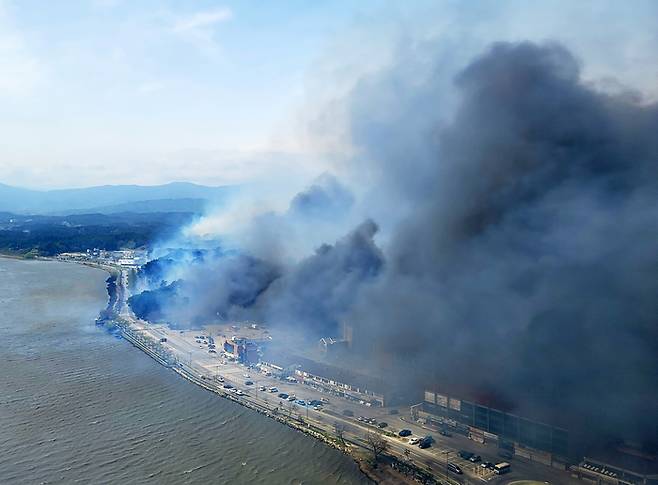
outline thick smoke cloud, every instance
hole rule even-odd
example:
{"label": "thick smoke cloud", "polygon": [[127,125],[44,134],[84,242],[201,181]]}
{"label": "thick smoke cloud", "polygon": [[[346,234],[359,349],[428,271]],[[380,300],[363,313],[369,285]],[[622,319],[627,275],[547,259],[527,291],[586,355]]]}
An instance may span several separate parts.
{"label": "thick smoke cloud", "polygon": [[378,276],[385,258],[373,240],[379,228],[372,220],[366,220],[332,244],[323,243],[310,254],[293,261],[280,260],[278,252],[262,246],[284,244],[293,229],[320,230],[337,221],[344,223],[354,200],[348,189],[332,176],[324,175],[292,199],[288,210],[282,214],[271,212],[259,215],[255,218],[249,231],[250,238],[259,238],[261,243],[256,256],[239,249],[204,251],[177,250],[169,252],[145,265],[139,272],[137,290],[144,290],[130,299],[131,307],[142,318],[164,320],[178,326],[194,325],[215,320],[257,320],[295,330],[309,340],[339,335],[342,319],[357,297],[360,286]]}
{"label": "thick smoke cloud", "polygon": [[329,336],[339,335],[341,322],[347,312],[352,306],[362,285],[372,280],[379,274],[384,262],[384,256],[373,240],[378,228],[373,221],[367,220],[346,236],[333,245],[325,244],[318,248],[314,254],[303,260],[272,285],[264,296],[263,318],[269,321],[282,323],[306,331],[310,337]]}
{"label": "thick smoke cloud", "polygon": [[[635,95],[612,96],[596,92],[581,82],[578,62],[563,46],[524,44],[496,44],[455,77],[461,103],[451,123],[426,138],[427,157],[416,161],[404,156],[386,158],[387,183],[395,184],[400,171],[421,168],[409,181],[416,194],[408,219],[399,227],[387,253],[387,271],[356,305],[350,319],[370,341],[361,343],[377,362],[389,362],[392,354],[427,370],[421,380],[432,381],[448,392],[494,396],[493,404],[507,403],[518,412],[595,431],[597,439],[608,432],[647,440],[656,438],[658,390],[658,249],[655,236],[658,220],[658,106],[641,104]],[[374,134],[361,126],[356,138],[360,151],[376,161],[381,150],[376,133],[396,133],[397,125],[376,126]],[[370,85],[368,92],[356,92],[364,118],[370,116],[367,99],[376,99],[376,86]],[[430,114],[426,124],[417,119],[412,122],[432,134]],[[420,91],[431,93],[432,89],[421,85]],[[431,97],[423,105],[432,106]]]}
{"label": "thick smoke cloud", "polygon": [[[579,62],[561,45],[496,44],[454,76],[454,99],[446,109],[445,77],[440,56],[422,78],[409,78],[408,59],[359,83],[347,100],[354,158],[352,186],[361,184],[359,201],[336,180],[326,176],[292,199],[288,212],[261,214],[248,227],[243,247],[177,266],[165,284],[178,280],[168,318],[190,324],[211,318],[250,319],[301,330],[309,340],[326,335],[339,336],[342,321],[353,327],[353,358],[391,382],[415,379],[419,387],[433,384],[449,394],[471,398],[530,417],[590,432],[594,442],[612,435],[657,442],[658,362],[658,244],[658,107],[633,93],[605,94],[581,81]],[[380,224],[387,235],[380,250],[374,239]],[[298,249],[318,240],[335,241],[334,245],[313,244],[314,253]]]}

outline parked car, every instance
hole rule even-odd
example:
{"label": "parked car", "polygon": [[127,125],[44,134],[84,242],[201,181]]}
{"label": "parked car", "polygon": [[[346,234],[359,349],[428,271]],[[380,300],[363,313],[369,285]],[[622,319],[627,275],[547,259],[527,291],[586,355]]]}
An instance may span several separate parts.
{"label": "parked car", "polygon": [[388,427],[388,423],[386,422],[379,422],[377,425],[378,427],[382,429]]}
{"label": "parked car", "polygon": [[267,390],[265,386],[260,386],[259,389],[259,391],[265,391]]}
{"label": "parked car", "polygon": [[464,450],[460,450],[458,454],[460,457],[466,460],[469,460],[474,454],[468,451]]}
{"label": "parked car", "polygon": [[270,387],[269,390],[270,393],[274,393],[278,392],[278,388],[276,387]]}
{"label": "parked car", "polygon": [[249,380],[247,380],[246,382],[245,380],[245,385],[252,385],[254,384],[253,381]]}
{"label": "parked car", "polygon": [[412,431],[408,429],[403,429],[398,433],[400,437],[406,437],[411,435],[412,433]]}
{"label": "parked car", "polygon": [[450,432],[444,429],[439,431],[439,434],[446,437],[450,437],[453,435]]}
{"label": "parked car", "polygon": [[493,470],[495,465],[491,462],[487,461],[483,461],[480,466],[483,468]]}
{"label": "parked car", "polygon": [[418,437],[412,437],[414,438],[410,438],[408,442],[411,445],[416,445],[420,442],[420,438]]}
{"label": "parked car", "polygon": [[470,457],[469,460],[470,461],[474,463],[481,461],[481,457],[478,455],[474,455]]}

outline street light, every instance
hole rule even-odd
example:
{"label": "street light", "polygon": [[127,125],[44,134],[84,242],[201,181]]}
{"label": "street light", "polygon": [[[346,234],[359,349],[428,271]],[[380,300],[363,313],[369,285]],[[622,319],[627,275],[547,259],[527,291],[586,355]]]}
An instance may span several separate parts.
{"label": "street light", "polygon": [[447,451],[442,451],[446,456],[445,461],[446,459],[446,470],[445,475],[446,473],[446,478],[448,478],[448,458],[449,454],[451,454],[455,452],[451,450],[445,450]]}

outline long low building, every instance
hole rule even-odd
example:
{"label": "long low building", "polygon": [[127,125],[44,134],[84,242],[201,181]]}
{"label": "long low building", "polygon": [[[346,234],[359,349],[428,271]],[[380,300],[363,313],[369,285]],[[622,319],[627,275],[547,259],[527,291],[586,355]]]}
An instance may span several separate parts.
{"label": "long low building", "polygon": [[356,401],[362,401],[373,406],[385,406],[394,401],[394,397],[387,388],[386,384],[383,379],[363,374],[356,371],[325,362],[317,361],[288,352],[273,352],[267,349],[263,358],[267,362],[275,364],[279,368],[286,369],[286,373],[295,377],[302,383],[327,393]]}
{"label": "long low building", "polygon": [[496,441],[501,448],[506,448],[518,455],[550,465],[566,464],[569,453],[569,434],[567,430],[522,417],[487,406],[427,389],[424,394],[424,401],[419,405],[414,407],[414,411],[419,417],[427,420],[428,424],[433,424],[438,427],[451,426],[476,441]]}

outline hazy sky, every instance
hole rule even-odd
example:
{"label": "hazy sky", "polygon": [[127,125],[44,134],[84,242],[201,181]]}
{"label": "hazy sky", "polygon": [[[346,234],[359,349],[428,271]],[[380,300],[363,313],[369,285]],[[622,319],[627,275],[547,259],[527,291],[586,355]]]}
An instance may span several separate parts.
{"label": "hazy sky", "polygon": [[400,46],[439,38],[455,55],[446,70],[465,64],[487,44],[495,40],[558,40],[568,45],[583,61],[588,79],[611,88],[611,77],[654,98],[658,90],[658,2],[574,2],[570,0],[547,2],[515,2],[253,1],[249,2],[124,0],[0,0],[0,182],[31,187],[61,187],[119,183],[160,183],[178,179],[214,184],[296,174],[306,177],[328,168],[345,140],[332,143],[329,156],[322,137],[327,118],[340,125],[340,117],[323,117],[360,76],[386,63]]}

